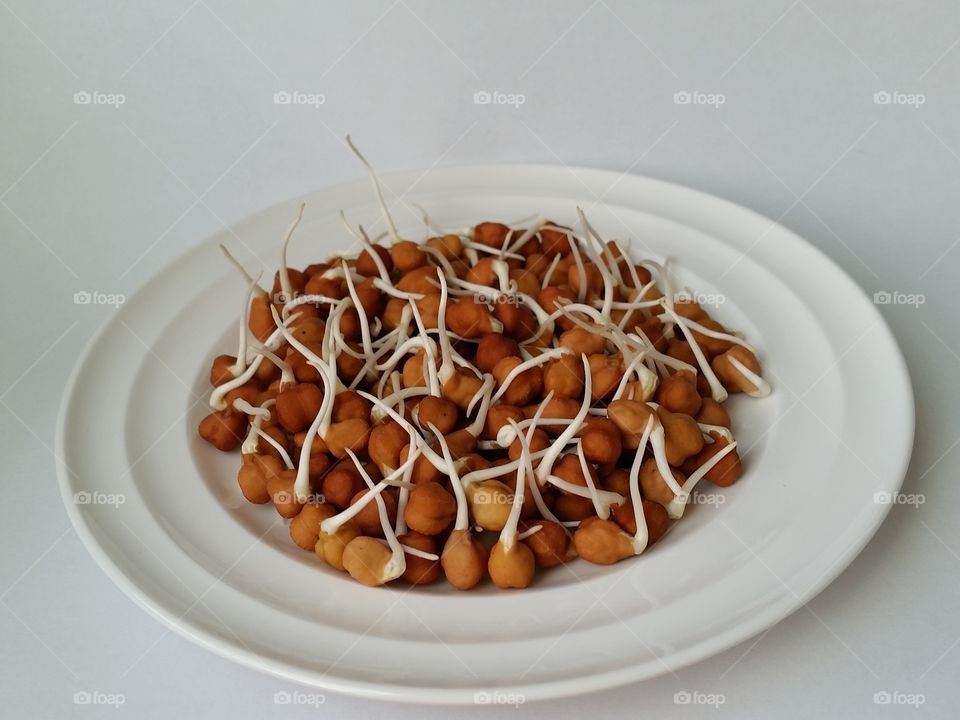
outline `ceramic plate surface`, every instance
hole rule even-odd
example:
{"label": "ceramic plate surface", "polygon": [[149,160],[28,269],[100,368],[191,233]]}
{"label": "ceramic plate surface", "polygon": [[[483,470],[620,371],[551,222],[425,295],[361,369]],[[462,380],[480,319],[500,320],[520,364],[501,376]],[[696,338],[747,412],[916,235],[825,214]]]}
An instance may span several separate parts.
{"label": "ceramic plate surface", "polygon": [[[340,185],[261,211],[186,253],[131,296],[98,333],[78,363],[64,397],[57,433],[60,484],[70,516],[92,555],[125,592],[177,632],[243,664],[316,687],[368,697],[419,702],[473,703],[481,693],[516,693],[528,700],[579,694],[656,676],[718,653],[764,630],[809,600],[845,568],[875,532],[890,506],[882,500],[898,490],[909,459],[913,433],[913,397],[902,356],[880,314],[855,284],[826,257],[781,226],[731,203],[665,182],[599,170],[505,164],[386,175],[388,195],[423,205],[444,228],[539,214],[572,226],[580,204],[603,236],[632,239],[632,253],[672,259],[681,284],[702,294],[712,315],[756,344],[775,393],[761,401],[736,396],[730,406],[746,472],[736,486],[712,493],[645,555],[607,568],[581,561],[540,575],[528,591],[500,591],[490,585],[462,594],[446,586],[365,588],[292,545],[286,525],[270,507],[246,504],[236,487],[237,454],[223,455],[197,438],[196,426],[205,413],[210,359],[235,350],[236,323],[244,284],[216,249],[222,241],[249,267],[277,264],[280,240],[301,201],[308,202],[304,220],[291,245],[292,267],[318,261],[352,246],[337,218],[342,207],[352,221],[382,230],[368,181]],[[411,209],[394,204],[402,234],[421,239],[422,227]]]}

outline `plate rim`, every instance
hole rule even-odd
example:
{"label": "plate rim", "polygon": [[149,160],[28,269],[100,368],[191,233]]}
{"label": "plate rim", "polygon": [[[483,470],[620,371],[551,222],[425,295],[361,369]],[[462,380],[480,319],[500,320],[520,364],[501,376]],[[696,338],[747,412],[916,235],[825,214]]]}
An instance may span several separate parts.
{"label": "plate rim", "polygon": [[[471,688],[409,688],[399,685],[325,675],[321,676],[278,658],[266,658],[177,617],[129,577],[94,535],[85,515],[75,501],[65,456],[66,422],[77,384],[91,354],[117,318],[113,312],[104,319],[79,354],[65,384],[57,414],[54,448],[58,486],[67,514],[84,547],[107,576],[137,605],[177,634],[229,660],[273,676],[308,686],[367,699],[397,701],[418,704],[468,704],[475,691]],[[893,504],[874,504],[874,511],[866,516],[860,536],[835,557],[829,571],[807,589],[766,609],[720,634],[715,634],[671,655],[670,669],[677,670],[707,659],[753,637],[802,608],[840,576],[871,541],[888,514]],[[526,162],[522,163],[480,163],[443,166],[434,170],[449,172],[516,172],[551,169],[619,181],[626,177],[659,186],[673,193],[682,193],[725,210],[764,221],[792,243],[831,267],[856,292],[868,298],[863,288],[828,254],[779,222],[728,199],[686,185],[649,176],[591,167]],[[885,341],[894,352],[891,359],[897,370],[896,387],[903,396],[906,428],[901,441],[906,445],[900,467],[891,473],[894,482],[886,489],[893,493],[900,490],[911,460],[916,430],[916,405],[909,369],[897,338],[875,304],[867,304]],[[581,677],[576,684],[562,679],[518,686],[527,702],[575,696],[609,689],[652,678],[630,663],[621,669]],[[228,229],[321,192],[341,190],[364,181],[356,179],[328,184],[257,209],[225,224]],[[172,267],[189,255],[210,244],[222,230],[218,228],[164,262],[135,288],[130,297],[143,293]],[[387,180],[415,175],[423,170],[407,169],[381,174]]]}

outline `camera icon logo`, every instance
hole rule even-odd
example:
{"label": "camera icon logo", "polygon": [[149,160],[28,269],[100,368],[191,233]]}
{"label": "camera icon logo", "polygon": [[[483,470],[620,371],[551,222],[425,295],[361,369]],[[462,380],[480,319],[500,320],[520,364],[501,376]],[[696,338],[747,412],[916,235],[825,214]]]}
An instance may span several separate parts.
{"label": "camera icon logo", "polygon": [[74,494],[74,503],[78,505],[87,505],[91,504],[92,500],[92,494],[86,491],[81,491]]}
{"label": "camera icon logo", "polygon": [[892,296],[890,292],[886,291],[879,291],[874,293],[873,298],[874,304],[879,305],[887,305],[891,304],[892,300]]}
{"label": "camera icon logo", "polygon": [[874,103],[878,105],[890,105],[892,101],[892,96],[890,92],[886,91],[879,91],[873,94],[873,99]]}
{"label": "camera icon logo", "polygon": [[92,96],[90,92],[86,91],[79,91],[73,94],[73,100],[74,104],[79,105],[88,105],[92,103]]}
{"label": "camera icon logo", "polygon": [[292,96],[290,92],[284,91],[279,91],[274,93],[273,100],[274,104],[279,105],[290,105],[292,101]]}
{"label": "camera icon logo", "polygon": [[691,693],[687,691],[679,691],[674,694],[674,704],[679,705],[687,705],[691,704],[692,698]]}
{"label": "camera icon logo", "polygon": [[886,491],[879,491],[874,494],[873,500],[875,504],[882,505],[887,505],[891,504],[893,497],[891,493]]}
{"label": "camera icon logo", "polygon": [[84,691],[80,691],[73,694],[73,700],[74,704],[79,705],[87,705],[91,704],[92,698],[91,693]]}
{"label": "camera icon logo", "polygon": [[477,692],[474,696],[474,703],[481,705],[486,705],[491,703],[491,695],[487,692]]}
{"label": "camera icon logo", "polygon": [[892,698],[891,693],[884,691],[880,691],[875,693],[873,699],[874,703],[878,705],[887,705],[891,704]]}
{"label": "camera icon logo", "polygon": [[92,300],[92,294],[87,291],[79,291],[74,294],[73,299],[75,305],[87,305],[91,304]]}
{"label": "camera icon logo", "polygon": [[274,704],[279,705],[291,705],[291,694],[286,691],[279,691],[274,694]]}
{"label": "camera icon logo", "polygon": [[474,93],[473,99],[475,105],[488,105],[492,103],[492,96],[490,92],[482,90]]}
{"label": "camera icon logo", "polygon": [[691,104],[692,98],[691,93],[687,91],[679,91],[674,94],[673,98],[674,104],[681,105],[687,105]]}

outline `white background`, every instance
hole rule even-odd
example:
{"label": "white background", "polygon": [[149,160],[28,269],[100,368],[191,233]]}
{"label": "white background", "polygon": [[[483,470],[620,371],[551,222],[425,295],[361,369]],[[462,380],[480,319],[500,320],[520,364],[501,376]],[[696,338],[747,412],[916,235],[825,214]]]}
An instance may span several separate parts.
{"label": "white background", "polygon": [[[960,487],[957,482],[960,325],[955,317],[960,235],[960,14],[953,2],[779,0],[727,2],[477,2],[265,3],[257,10],[218,0],[135,3],[0,0],[0,227],[4,265],[0,415],[4,493],[0,508],[0,699],[5,717],[99,716],[244,718],[283,716],[444,718],[486,711],[380,705],[328,694],[320,707],[276,707],[273,694],[299,688],[232,664],[172,634],[134,605],[97,568],[70,527],[56,488],[52,445],[57,405],[75,357],[110,308],[73,305],[74,292],[130,293],[158,267],[220,227],[269,204],[360,174],[341,139],[349,131],[381,170],[491,161],[532,161],[596,166],[661,177],[723,196],[779,220],[833,257],[868,292],[923,293],[923,306],[882,306],[910,364],[917,400],[917,440],[904,491],[923,494],[922,506],[897,506],[864,552],[838,580],[806,607],[760,636],[723,654],[667,677],[595,696],[500,711],[509,716],[605,715],[663,717],[954,717],[960,668]],[[721,708],[676,706],[678,691],[723,694]],[[74,692],[122,694],[123,707],[74,705]],[[285,90],[324,95],[321,106],[274,104],[274,93]],[[922,707],[875,705],[877,692],[922,694]],[[478,90],[524,95],[523,105],[476,105]],[[722,93],[723,105],[676,104],[675,92]],[[74,103],[77,92],[123,94],[123,105]],[[890,104],[876,104],[874,94],[900,92]]]}

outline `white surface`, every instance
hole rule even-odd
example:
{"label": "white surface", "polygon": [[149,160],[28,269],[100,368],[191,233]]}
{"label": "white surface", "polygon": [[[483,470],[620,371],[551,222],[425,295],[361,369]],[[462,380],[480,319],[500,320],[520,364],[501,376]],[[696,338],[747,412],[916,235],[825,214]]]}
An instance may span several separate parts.
{"label": "white surface", "polygon": [[[960,106],[954,92],[960,70],[960,15],[954,3],[826,2],[552,3],[547,14],[536,5],[408,2],[303,8],[286,5],[256,13],[224,2],[169,2],[136,9],[105,3],[33,3],[4,0],[0,118],[7,138],[0,148],[0,234],[6,253],[0,419],[6,465],[1,559],[4,715],[15,717],[109,716],[166,717],[177,712],[235,719],[281,713],[293,717],[450,717],[447,709],[391,708],[328,694],[322,707],[276,707],[274,694],[299,689],[217,658],[164,629],[117,590],[80,545],[59,502],[51,453],[56,409],[73,359],[110,308],[73,305],[74,291],[129,292],[158,265],[249,211],[358,174],[339,139],[349,130],[382,170],[491,160],[561,162],[630,170],[702,188],[780,220],[836,259],[867,290],[924,293],[925,305],[882,307],[910,363],[918,404],[918,436],[905,491],[924,494],[922,506],[898,505],[867,549],[830,588],[773,630],[716,658],[664,678],[599,696],[521,707],[524,717],[594,712],[598,702],[620,717],[639,708],[662,717],[953,716],[960,668],[960,525],[956,521],[960,327],[956,321],[956,278],[960,268]],[[326,95],[323,107],[273,105],[274,92],[293,89]],[[125,93],[123,107],[74,105],[73,94],[81,90]],[[525,94],[522,107],[473,105],[480,89]],[[673,696],[681,691],[723,694],[722,707],[678,707]],[[123,694],[124,707],[73,705],[76,691]],[[724,93],[724,106],[676,105],[674,92]],[[923,106],[874,104],[874,92],[925,93]],[[924,705],[876,707],[874,694],[922,693]]]}
{"label": "white surface", "polygon": [[[277,238],[303,201],[307,207],[288,256],[294,267],[338,253],[351,243],[338,215],[347,206],[352,220],[376,231],[381,214],[366,179],[333,186],[257,213],[193,249],[127,299],[85,352],[67,388],[55,446],[64,501],[81,537],[103,568],[136,600],[178,632],[246,665],[319,688],[377,699],[474,704],[483,692],[538,701],[610,688],[680,670],[762,632],[813,597],[861,550],[891,508],[885,500],[899,490],[913,441],[913,399],[902,356],[872,302],[824,256],[785,229],[725,201],[667,183],[608,171],[545,165],[490,165],[384,174],[383,184],[424,204],[439,227],[458,228],[484,217],[515,218],[532,208],[562,224],[574,224],[575,210],[615,184],[602,205],[590,209],[591,222],[603,238],[622,232],[636,239],[635,252],[659,261],[674,254],[673,287],[717,298],[713,317],[755,342],[775,393],[763,399],[737,397],[729,403],[745,473],[737,486],[723,490],[701,485],[693,503],[665,539],[635,561],[606,567],[577,563],[541,575],[526,593],[505,593],[488,584],[467,595],[442,582],[426,588],[394,587],[374,591],[349,580],[293,546],[287,527],[270,507],[245,503],[236,485],[237,454],[221,454],[198,438],[194,429],[208,410],[210,359],[234,348],[238,293],[247,288],[217,249],[220,243],[259,258],[277,254]],[[423,224],[415,217],[397,223],[402,237],[418,237]],[[876,446],[877,419],[895,410],[883,423],[891,438]],[[415,657],[414,663],[390,663],[390,658]],[[129,343],[132,327],[143,343]]]}

